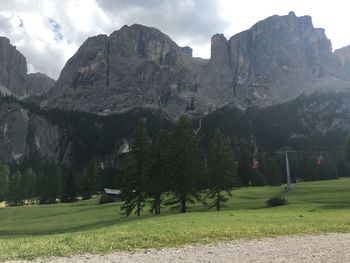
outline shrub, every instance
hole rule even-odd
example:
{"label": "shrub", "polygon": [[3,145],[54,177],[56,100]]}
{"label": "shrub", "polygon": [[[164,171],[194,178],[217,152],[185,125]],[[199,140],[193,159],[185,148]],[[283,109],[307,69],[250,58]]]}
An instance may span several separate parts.
{"label": "shrub", "polygon": [[116,202],[116,199],[107,195],[101,195],[99,202],[99,204],[104,204],[109,203]]}
{"label": "shrub", "polygon": [[267,204],[269,207],[280,206],[285,205],[287,204],[287,200],[283,197],[282,197],[276,196],[278,197],[274,197],[270,198],[267,202]]}

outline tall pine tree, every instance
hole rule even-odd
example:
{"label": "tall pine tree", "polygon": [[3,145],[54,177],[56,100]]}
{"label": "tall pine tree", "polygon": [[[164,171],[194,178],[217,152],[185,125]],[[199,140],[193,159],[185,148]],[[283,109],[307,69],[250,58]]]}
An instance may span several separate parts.
{"label": "tall pine tree", "polygon": [[0,202],[4,201],[6,198],[7,189],[8,185],[9,177],[9,167],[6,165],[0,163]]}
{"label": "tall pine tree", "polygon": [[344,150],[346,150],[345,154],[345,158],[350,165],[350,135],[347,139],[345,147],[346,149]]}
{"label": "tall pine tree", "polygon": [[229,141],[218,128],[214,133],[214,135],[210,147],[208,155],[208,164],[209,188],[208,197],[213,200],[210,204],[210,208],[215,207],[217,211],[220,211],[226,201],[228,200],[225,194],[231,196],[231,192],[232,188],[238,184],[238,179],[235,162],[232,150]]}
{"label": "tall pine tree", "polygon": [[123,184],[122,192],[125,198],[125,200],[121,208],[121,215],[129,216],[135,209],[135,214],[139,217],[141,213],[146,201],[146,182],[150,168],[150,140],[147,133],[144,120],[140,120],[137,124],[134,134],[134,141],[132,145],[131,152],[128,153],[126,158],[123,162],[122,167],[122,172],[121,172]]}
{"label": "tall pine tree", "polygon": [[170,184],[170,188],[174,196],[166,203],[174,207],[179,207],[181,213],[186,213],[188,210],[188,203],[194,203],[194,198],[200,197],[197,193],[199,189],[198,188],[203,170],[203,163],[201,157],[199,146],[199,140],[193,129],[191,120],[187,116],[182,115],[177,122],[172,134],[170,144],[171,153],[170,154],[170,165],[171,171]]}
{"label": "tall pine tree", "polygon": [[22,205],[23,203],[21,188],[21,178],[22,176],[20,171],[16,171],[16,172],[10,175],[9,179],[8,188],[7,186],[6,203],[9,204],[11,206]]}
{"label": "tall pine tree", "polygon": [[50,169],[50,173],[48,176],[48,182],[47,186],[49,191],[48,192],[48,203],[56,203],[58,197],[60,197],[61,193],[62,186],[61,185],[62,179],[62,175],[60,167],[58,164],[56,164]]}
{"label": "tall pine tree", "polygon": [[28,176],[28,192],[27,192],[29,200],[28,201],[33,204],[37,202],[38,198],[37,179],[37,177],[33,170],[31,168],[27,168],[25,171],[26,176]]}
{"label": "tall pine tree", "polygon": [[252,156],[247,148],[243,148],[240,153],[239,156],[238,169],[238,173],[240,180],[240,185],[243,186],[249,186],[252,182],[253,177],[252,168]]}
{"label": "tall pine tree", "polygon": [[68,171],[67,171],[64,181],[62,189],[61,198],[61,202],[68,203],[74,202],[77,201],[77,196],[78,192],[77,187],[78,189],[77,183],[77,179],[76,172],[72,170]]}
{"label": "tall pine tree", "polygon": [[282,184],[283,176],[274,158],[270,157],[272,158],[268,159],[265,170],[266,183],[273,186],[277,186]]}
{"label": "tall pine tree", "polygon": [[148,194],[152,199],[151,212],[154,214],[160,214],[161,210],[162,194],[169,190],[169,161],[169,152],[165,137],[163,132],[160,133],[155,139],[152,145],[151,154],[151,166],[150,171],[147,182],[147,190]]}
{"label": "tall pine tree", "polygon": [[97,166],[95,158],[91,158],[87,165],[87,166],[84,170],[83,180],[82,185],[82,195],[84,200],[89,199],[91,198],[93,194],[97,194],[97,193],[100,189],[100,182],[98,166]]}

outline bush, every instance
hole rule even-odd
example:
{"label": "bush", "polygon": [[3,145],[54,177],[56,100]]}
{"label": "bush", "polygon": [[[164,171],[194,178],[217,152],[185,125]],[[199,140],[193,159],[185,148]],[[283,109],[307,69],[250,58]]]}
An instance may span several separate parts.
{"label": "bush", "polygon": [[283,197],[280,197],[276,196],[278,197],[274,197],[270,198],[267,202],[267,204],[269,207],[280,206],[285,205],[287,204],[287,200]]}
{"label": "bush", "polygon": [[107,195],[101,195],[99,202],[99,204],[102,204],[115,202],[117,201],[113,198]]}

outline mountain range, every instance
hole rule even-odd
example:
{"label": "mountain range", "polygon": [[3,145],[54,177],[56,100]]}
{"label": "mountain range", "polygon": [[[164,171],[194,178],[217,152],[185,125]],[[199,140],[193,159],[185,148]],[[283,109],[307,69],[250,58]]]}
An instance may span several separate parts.
{"label": "mountain range", "polygon": [[171,38],[157,29],[136,24],[123,27],[109,35],[100,35],[88,38],[64,67],[57,81],[41,73],[27,74],[26,58],[5,38],[0,36],[0,91],[3,95],[0,100],[0,160],[8,163],[25,161],[35,157],[50,162],[73,163],[84,150],[106,162],[115,163],[115,155],[128,147],[133,122],[140,118],[147,118],[151,132],[156,133],[159,128],[170,127],[181,114],[187,114],[192,117],[202,138],[208,140],[215,127],[220,127],[237,144],[246,142],[253,135],[262,149],[272,151],[287,146],[300,147],[324,147],[340,149],[350,129],[350,46],[333,51],[332,46],[323,29],[313,27],[311,16],[298,17],[291,11],[287,16],[271,16],[257,23],[250,28],[227,39],[223,34],[215,34],[211,40],[211,56],[209,60],[193,57],[191,47],[179,47]]}

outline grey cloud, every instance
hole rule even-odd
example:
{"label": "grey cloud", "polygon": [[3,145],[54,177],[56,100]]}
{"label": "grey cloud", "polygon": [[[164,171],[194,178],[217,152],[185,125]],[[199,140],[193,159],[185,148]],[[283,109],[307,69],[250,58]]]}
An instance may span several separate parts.
{"label": "grey cloud", "polygon": [[[99,12],[103,12],[109,19],[110,23],[103,20],[98,16],[91,18],[93,22],[91,28],[87,31],[79,31],[74,26],[74,22],[79,19],[79,12],[73,18],[71,13],[67,12],[67,5],[68,1],[54,1],[55,14],[48,17],[43,6],[44,1],[28,0],[29,1],[13,0],[1,0],[0,21],[0,35],[8,37],[12,44],[23,43],[17,47],[25,56],[36,72],[40,71],[52,77],[57,79],[63,66],[66,62],[66,58],[64,54],[69,54],[62,48],[70,48],[71,51],[82,44],[88,37],[103,33],[109,34],[118,29],[125,24],[132,24],[137,23],[158,28],[163,32],[167,34],[177,42],[183,42],[181,44],[201,46],[209,43],[212,35],[219,32],[224,32],[230,24],[220,16],[220,8],[218,1],[208,0],[120,0],[95,0],[100,8]],[[35,36],[29,34],[26,30],[26,21],[19,16],[16,28],[21,31],[15,30],[13,23],[7,18],[1,15],[1,10],[5,10],[13,15],[19,14],[21,12],[38,12],[46,22],[46,27],[53,31],[56,42],[67,44],[52,46],[48,40],[44,48],[38,49],[35,45]]]}
{"label": "grey cloud", "polygon": [[50,26],[53,32],[54,32],[55,38],[56,41],[60,41],[63,40],[63,36],[61,32],[61,28],[60,24],[55,21],[55,20],[51,18],[49,19],[48,19]]}
{"label": "grey cloud", "polygon": [[0,16],[0,36],[2,36],[9,37],[10,33],[10,29],[11,25],[10,25],[9,21],[8,21],[4,19]]}
{"label": "grey cloud", "polygon": [[61,68],[65,61],[61,54],[63,50],[58,50],[47,45],[44,49],[40,49],[35,48],[34,39],[26,32],[23,26],[18,25],[18,27],[22,29],[22,34],[13,34],[11,24],[0,16],[0,35],[6,37],[10,39],[11,44],[16,46],[16,43],[25,43],[22,45],[16,47],[21,53],[25,55],[27,62],[30,63],[34,71],[39,71],[44,73],[52,77],[57,78],[60,72]]}
{"label": "grey cloud", "polygon": [[20,27],[24,28],[24,24],[22,19],[19,18],[20,21],[19,26]]}
{"label": "grey cloud", "polygon": [[176,39],[183,40],[185,39],[193,43],[199,44],[210,41],[211,36],[216,33],[224,32],[230,24],[220,16],[220,8],[218,1],[206,0],[180,0],[176,1],[170,0],[152,0],[146,1],[138,0],[134,1],[122,0],[108,1],[110,0],[96,0],[103,10],[112,17],[116,17],[125,24],[129,24],[138,23],[155,27],[161,30],[165,33]]}
{"label": "grey cloud", "polygon": [[51,77],[56,78],[59,76],[62,66],[65,62],[62,56],[62,51],[48,47],[43,50],[33,49],[30,44],[21,48],[21,50],[26,57],[28,63],[31,63],[35,72],[42,72],[46,74]]}

